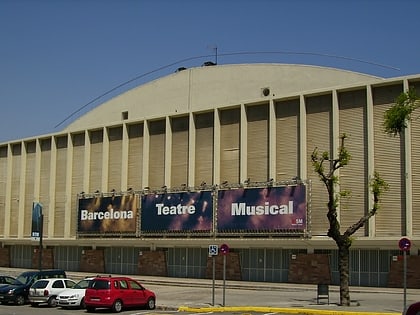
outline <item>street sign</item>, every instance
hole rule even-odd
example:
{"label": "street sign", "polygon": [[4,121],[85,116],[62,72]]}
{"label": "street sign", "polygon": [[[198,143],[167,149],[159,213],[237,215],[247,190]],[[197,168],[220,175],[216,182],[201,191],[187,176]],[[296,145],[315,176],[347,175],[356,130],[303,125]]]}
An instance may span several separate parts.
{"label": "street sign", "polygon": [[209,256],[217,256],[218,254],[218,245],[209,245]]}
{"label": "street sign", "polygon": [[220,251],[222,255],[227,255],[229,252],[229,246],[226,244],[222,244],[220,248]]}
{"label": "street sign", "polygon": [[399,240],[399,246],[400,250],[405,251],[409,251],[411,247],[411,241],[407,238],[404,237]]}

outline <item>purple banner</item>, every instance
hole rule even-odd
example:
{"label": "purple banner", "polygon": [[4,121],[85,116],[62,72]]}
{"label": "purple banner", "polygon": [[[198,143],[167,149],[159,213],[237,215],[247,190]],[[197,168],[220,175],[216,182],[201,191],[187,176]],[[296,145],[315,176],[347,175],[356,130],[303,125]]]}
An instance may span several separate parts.
{"label": "purple banner", "polygon": [[141,214],[141,231],[146,233],[155,232],[179,232],[183,231],[187,232],[194,231],[198,231],[202,232],[211,231],[213,226],[213,197],[211,191],[203,191],[199,192],[185,192],[175,193],[153,194],[147,194],[142,197]]}
{"label": "purple banner", "polygon": [[227,232],[248,231],[257,232],[270,230],[295,231],[302,233],[306,228],[307,219],[306,202],[306,189],[305,185],[299,185],[297,186],[255,188],[244,188],[218,191],[217,212],[217,231],[221,233]]}
{"label": "purple banner", "polygon": [[135,234],[137,225],[138,213],[138,195],[129,194],[121,196],[112,196],[106,197],[102,196],[79,199],[78,230],[79,233],[88,234],[105,234],[110,233],[115,234],[126,233]]}

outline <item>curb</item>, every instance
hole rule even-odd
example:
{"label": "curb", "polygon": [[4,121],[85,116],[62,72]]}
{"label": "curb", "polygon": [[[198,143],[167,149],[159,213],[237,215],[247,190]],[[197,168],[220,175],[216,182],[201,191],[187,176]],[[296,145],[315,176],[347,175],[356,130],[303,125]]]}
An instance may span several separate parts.
{"label": "curb", "polygon": [[299,308],[289,308],[267,307],[246,306],[240,307],[211,307],[197,308],[185,306],[180,306],[178,309],[179,312],[193,312],[197,313],[218,312],[250,312],[273,313],[295,314],[314,315],[401,315],[401,313],[383,312],[354,311],[330,310],[321,309],[319,310],[315,309]]}

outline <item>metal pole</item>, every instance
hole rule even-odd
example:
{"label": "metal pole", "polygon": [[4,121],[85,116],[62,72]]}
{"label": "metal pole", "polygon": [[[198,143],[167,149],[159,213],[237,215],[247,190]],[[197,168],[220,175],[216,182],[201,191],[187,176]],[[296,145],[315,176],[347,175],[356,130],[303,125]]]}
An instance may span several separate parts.
{"label": "metal pole", "polygon": [[40,220],[40,225],[39,230],[40,234],[39,245],[39,253],[38,257],[39,261],[38,260],[39,268],[40,272],[42,269],[42,251],[43,243],[42,245],[43,235],[43,214],[41,214],[40,217],[39,222]]}
{"label": "metal pole", "polygon": [[403,314],[407,313],[406,312],[407,296],[406,298],[407,284],[407,251],[405,250],[403,251],[404,265],[404,273],[403,277],[404,295],[404,303]]}
{"label": "metal pole", "polygon": [[215,304],[215,257],[213,254],[212,259],[212,306],[216,305]]}
{"label": "metal pole", "polygon": [[222,306],[225,306],[225,295],[226,279],[226,255],[223,255],[223,301]]}

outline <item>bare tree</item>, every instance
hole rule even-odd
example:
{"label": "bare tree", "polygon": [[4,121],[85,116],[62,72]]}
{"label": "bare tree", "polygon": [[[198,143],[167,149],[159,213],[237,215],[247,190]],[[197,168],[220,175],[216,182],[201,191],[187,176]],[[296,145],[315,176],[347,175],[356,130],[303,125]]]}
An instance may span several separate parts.
{"label": "bare tree", "polygon": [[[356,222],[352,225],[346,228],[342,229],[338,216],[339,203],[341,198],[349,195],[349,192],[340,190],[338,170],[346,166],[349,162],[351,157],[345,146],[345,140],[347,137],[344,133],[340,138],[340,144],[337,157],[332,159],[327,151],[320,153],[316,147],[311,156],[312,164],[321,181],[324,183],[328,193],[328,209],[327,216],[329,223],[329,227],[327,235],[335,241],[338,249],[338,260],[340,279],[340,305],[346,306],[350,306],[349,273],[349,258],[350,248],[352,244],[352,235],[366,224],[370,218],[376,214],[379,208],[380,197],[384,190],[388,189],[387,183],[381,178],[377,172],[374,172],[369,184],[373,198],[373,204],[371,209],[367,209],[366,213]],[[330,167],[326,171],[325,163]]]}

